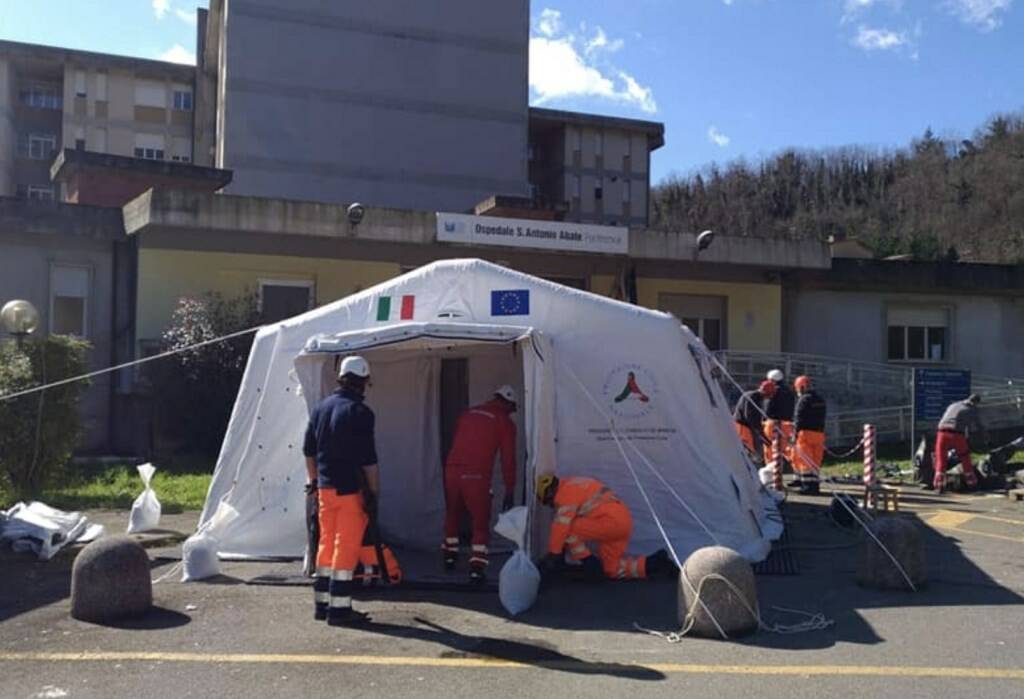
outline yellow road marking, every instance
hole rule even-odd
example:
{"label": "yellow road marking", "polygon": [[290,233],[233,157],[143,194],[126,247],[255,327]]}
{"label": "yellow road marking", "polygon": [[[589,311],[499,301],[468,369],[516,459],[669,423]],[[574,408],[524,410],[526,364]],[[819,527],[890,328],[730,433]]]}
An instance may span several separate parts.
{"label": "yellow road marking", "polygon": [[643,664],[595,663],[579,660],[525,662],[481,657],[447,658],[403,656],[284,654],[236,654],[161,652],[0,652],[0,662],[171,662],[209,664],[233,663],[244,664],[362,665],[369,666],[406,666],[452,668],[503,668],[588,669],[592,670],[633,668],[673,674],[708,674],[796,676],[823,675],[934,678],[1024,680],[1024,669],[951,667],[844,665],[732,665],[657,663]]}
{"label": "yellow road marking", "polygon": [[974,519],[975,515],[966,513],[943,510],[929,519],[928,522],[932,527],[947,529],[956,529],[961,525]]}

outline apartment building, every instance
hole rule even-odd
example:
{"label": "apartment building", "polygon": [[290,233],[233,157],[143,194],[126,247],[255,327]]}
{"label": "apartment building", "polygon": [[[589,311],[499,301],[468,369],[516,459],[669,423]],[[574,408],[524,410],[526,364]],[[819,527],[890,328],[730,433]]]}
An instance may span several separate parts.
{"label": "apartment building", "polygon": [[650,184],[650,153],[664,144],[664,124],[654,122],[538,108],[530,108],[529,175],[533,195],[538,201],[564,206],[564,218],[569,221],[634,227],[647,225]]}
{"label": "apartment building", "polygon": [[63,192],[50,180],[50,168],[56,154],[64,147],[122,156],[189,163],[194,160],[193,134],[195,69],[191,66],[37,45],[0,41],[0,195],[45,200],[63,200]]}

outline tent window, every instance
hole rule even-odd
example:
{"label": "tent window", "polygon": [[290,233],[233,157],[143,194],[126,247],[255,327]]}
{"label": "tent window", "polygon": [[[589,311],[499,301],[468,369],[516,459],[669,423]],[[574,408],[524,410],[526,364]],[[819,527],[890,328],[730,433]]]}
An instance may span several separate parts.
{"label": "tent window", "polygon": [[263,321],[268,323],[280,321],[304,313],[313,307],[315,298],[314,283],[309,280],[260,280],[258,301],[260,316]]}

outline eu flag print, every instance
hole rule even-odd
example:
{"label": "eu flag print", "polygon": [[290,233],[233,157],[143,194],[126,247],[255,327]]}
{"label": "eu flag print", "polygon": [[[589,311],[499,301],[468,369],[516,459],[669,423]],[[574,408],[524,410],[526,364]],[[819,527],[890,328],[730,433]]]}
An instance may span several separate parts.
{"label": "eu flag print", "polygon": [[492,290],[491,295],[491,316],[524,316],[530,314],[530,290]]}

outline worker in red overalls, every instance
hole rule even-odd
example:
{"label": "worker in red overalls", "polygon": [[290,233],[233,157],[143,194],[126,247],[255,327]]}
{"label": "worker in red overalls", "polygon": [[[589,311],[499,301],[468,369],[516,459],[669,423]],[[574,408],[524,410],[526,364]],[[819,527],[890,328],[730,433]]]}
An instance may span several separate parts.
{"label": "worker in red overalls", "polygon": [[472,530],[470,565],[470,581],[478,583],[484,581],[488,560],[491,514],[491,483],[495,458],[500,450],[502,473],[505,491],[503,511],[512,507],[516,478],[516,426],[509,416],[517,410],[515,391],[506,385],[498,388],[490,401],[466,410],[458,419],[452,446],[445,462],[445,481],[446,511],[444,541],[441,548],[446,569],[453,570],[459,554],[459,528],[463,513],[468,511]]}

